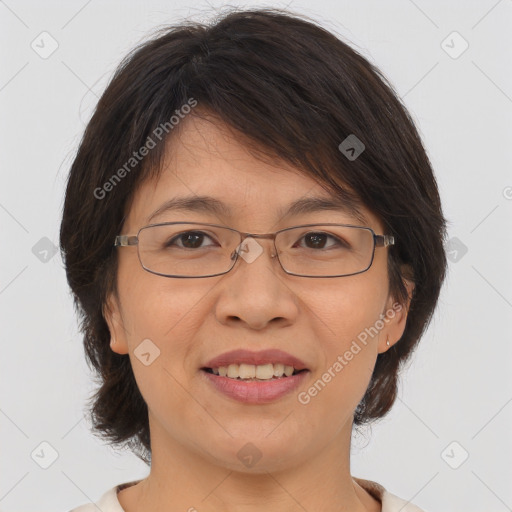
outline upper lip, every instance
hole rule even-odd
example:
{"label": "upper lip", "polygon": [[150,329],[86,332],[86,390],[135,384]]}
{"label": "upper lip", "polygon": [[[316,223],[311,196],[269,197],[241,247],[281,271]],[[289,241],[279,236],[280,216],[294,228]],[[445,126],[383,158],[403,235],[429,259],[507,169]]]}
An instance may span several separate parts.
{"label": "upper lip", "polygon": [[223,366],[228,366],[231,364],[241,364],[262,365],[272,363],[280,363],[284,365],[292,366],[297,370],[307,369],[305,363],[296,357],[279,349],[268,349],[255,352],[243,349],[239,349],[223,353],[205,363],[204,368],[217,368]]}

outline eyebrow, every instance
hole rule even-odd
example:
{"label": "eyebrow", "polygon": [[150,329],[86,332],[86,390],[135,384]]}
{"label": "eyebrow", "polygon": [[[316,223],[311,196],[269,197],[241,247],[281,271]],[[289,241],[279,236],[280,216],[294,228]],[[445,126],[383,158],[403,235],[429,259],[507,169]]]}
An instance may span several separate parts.
{"label": "eyebrow", "polygon": [[[282,208],[277,211],[278,217],[282,219],[308,213],[313,213],[321,211],[334,211],[347,214],[353,217],[363,224],[368,222],[365,216],[360,209],[361,203],[355,199],[347,197],[346,199],[334,197],[314,197],[309,197],[301,198],[289,204],[287,208]],[[199,196],[189,196],[172,198],[164,203],[146,218],[148,223],[164,213],[171,211],[178,211],[213,214],[219,216],[228,217],[232,215],[232,210],[228,205],[213,197],[209,196]]]}

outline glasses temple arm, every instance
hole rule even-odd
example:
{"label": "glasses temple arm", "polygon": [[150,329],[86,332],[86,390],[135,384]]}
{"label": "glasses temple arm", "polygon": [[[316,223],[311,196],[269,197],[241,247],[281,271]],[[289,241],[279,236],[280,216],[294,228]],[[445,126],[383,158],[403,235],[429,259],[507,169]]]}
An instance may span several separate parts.
{"label": "glasses temple arm", "polygon": [[395,245],[395,237],[391,235],[375,235],[375,241],[377,246],[379,246],[386,247],[391,245]]}
{"label": "glasses temple arm", "polygon": [[135,235],[119,235],[115,237],[114,246],[127,246],[138,245],[138,237]]}

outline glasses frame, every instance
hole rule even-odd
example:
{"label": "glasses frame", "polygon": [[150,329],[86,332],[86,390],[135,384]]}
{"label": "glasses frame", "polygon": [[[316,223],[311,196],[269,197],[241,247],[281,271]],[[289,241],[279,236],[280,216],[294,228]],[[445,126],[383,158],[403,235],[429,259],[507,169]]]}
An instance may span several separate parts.
{"label": "glasses frame", "polygon": [[[175,278],[203,278],[224,275],[231,271],[234,267],[239,258],[243,241],[247,238],[273,239],[274,252],[271,256],[272,258],[276,257],[280,265],[284,272],[290,275],[309,278],[323,278],[346,277],[359,274],[368,271],[374,261],[375,251],[376,247],[385,247],[395,245],[395,237],[392,235],[376,234],[372,228],[368,227],[348,224],[332,223],[323,223],[303,224],[282,229],[272,233],[259,234],[244,232],[225,226],[211,223],[178,221],[176,222],[166,222],[147,225],[142,227],[138,230],[137,235],[119,235],[115,237],[114,244],[115,247],[137,246],[137,253],[139,261],[143,269],[150,273],[164,277]],[[170,225],[176,225],[178,224],[209,226],[226,229],[238,234],[240,237],[240,241],[237,247],[231,255],[232,263],[231,267],[227,270],[223,272],[201,276],[192,276],[170,275],[161,273],[148,269],[142,262],[139,249],[139,234],[145,229],[157,226]],[[367,267],[360,271],[348,274],[321,276],[299,274],[288,271],[283,265],[277,253],[276,236],[280,233],[293,229],[314,226],[335,226],[364,229],[370,232],[373,237],[373,247],[371,259]]]}

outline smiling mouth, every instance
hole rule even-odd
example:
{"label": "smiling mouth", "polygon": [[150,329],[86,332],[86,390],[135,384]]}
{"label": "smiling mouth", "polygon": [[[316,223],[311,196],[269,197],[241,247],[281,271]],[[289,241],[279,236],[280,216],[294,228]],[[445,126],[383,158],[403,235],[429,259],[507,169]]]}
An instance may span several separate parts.
{"label": "smiling mouth", "polygon": [[252,381],[259,381],[263,382],[281,379],[285,379],[291,376],[307,371],[306,369],[298,370],[291,366],[278,363],[274,364],[270,363],[262,365],[243,364],[231,364],[227,366],[223,366],[211,368],[202,368],[203,371],[221,377],[226,377],[234,380],[251,382]]}

